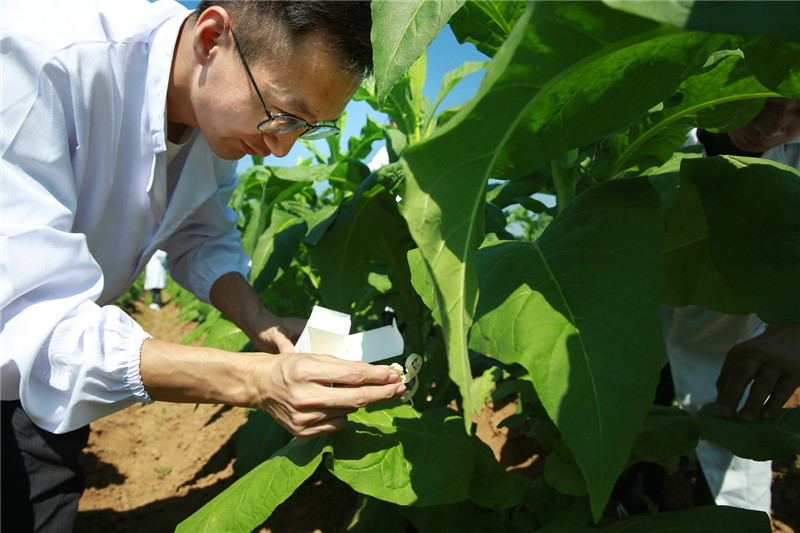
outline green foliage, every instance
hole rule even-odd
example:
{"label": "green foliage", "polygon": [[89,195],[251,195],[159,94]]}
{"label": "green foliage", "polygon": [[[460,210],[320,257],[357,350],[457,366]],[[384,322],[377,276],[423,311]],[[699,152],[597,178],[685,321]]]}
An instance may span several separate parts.
{"label": "green foliage", "polygon": [[144,292],[144,274],[141,274],[128,291],[113,303],[128,313],[135,311],[135,304]]}
{"label": "green foliage", "polygon": [[800,448],[800,409],[785,409],[772,421],[759,420],[751,423],[722,419],[717,414],[717,406],[710,403],[701,409],[697,416],[691,416],[676,408],[658,406],[654,406],[646,418],[633,449],[635,455],[642,459],[658,463],[668,467],[673,458],[689,454],[697,445],[699,439],[710,440],[740,456],[760,460],[767,460],[775,458],[790,457]]}
{"label": "green foliage", "polygon": [[[535,243],[505,242],[480,249],[477,260],[481,296],[469,347],[509,364],[517,363],[527,370],[542,403],[568,443],[591,491],[606,500],[628,458],[630,447],[652,400],[662,358],[662,328],[657,313],[663,282],[660,277],[663,228],[659,195],[647,181],[642,178],[611,182],[591,189],[581,195],[551,223]],[[569,395],[572,390],[582,390],[583,394]]]}
{"label": "green foliage", "polygon": [[273,507],[288,497],[299,484],[311,475],[324,456],[324,465],[331,473],[363,494],[393,503],[423,507],[450,504],[470,499],[480,506],[491,508],[508,508],[518,503],[525,491],[531,484],[530,480],[509,474],[496,462],[490,449],[475,437],[465,440],[463,434],[463,423],[458,415],[446,409],[431,409],[421,413],[395,400],[390,405],[375,409],[364,409],[351,416],[346,428],[311,441],[293,440],[267,461],[253,469],[222,494],[181,524],[177,531],[249,531],[260,524],[266,508]]}
{"label": "green foliage", "polygon": [[688,510],[648,515],[636,516],[607,528],[608,531],[623,533],[652,533],[689,530],[700,533],[721,533],[731,531],[769,531],[771,527],[770,520],[766,513],[730,507],[711,507],[705,506]]}
{"label": "green foliage", "polygon": [[[397,2],[373,0],[375,77],[366,80],[355,96],[392,117],[393,125],[380,125],[371,119],[345,149],[329,138],[330,158],[319,155],[293,169],[257,165],[243,175],[232,204],[242,218],[243,244],[254,260],[251,279],[268,307],[279,314],[306,316],[315,302],[352,314],[357,328],[375,327],[385,306],[394,308],[409,351],[424,356],[416,408],[389,402],[352,414],[347,428],[313,441],[292,441],[263,413],[251,418],[238,439],[244,443],[236,472],[250,472],[180,526],[187,531],[248,531],[257,526],[320,465],[364,495],[352,530],[389,517],[399,530],[587,531],[599,526],[615,480],[632,461],[651,460],[672,467],[704,437],[747,457],[763,459],[794,455],[799,447],[798,410],[783,412],[777,421],[750,424],[719,419],[710,407],[695,416],[651,406],[663,353],[659,303],[696,304],[730,313],[755,313],[774,323],[800,323],[796,205],[800,199],[800,173],[776,163],[737,157],[704,158],[680,147],[693,127],[725,132],[744,125],[771,96],[799,96],[797,7],[791,3],[724,2],[736,15],[701,2]],[[528,424],[531,434],[549,451],[544,476],[534,482],[506,473],[472,433],[471,417],[491,395],[516,395],[518,411],[505,425]],[[608,526],[618,531],[678,531],[691,525],[709,531],[769,531],[769,521],[759,513],[715,508],[631,518]],[[474,43],[491,61],[466,64],[445,76],[434,103],[423,94],[427,46],[447,23],[461,42]],[[246,341],[213,312],[204,321],[208,343],[240,350]],[[440,111],[441,100],[462,78],[485,70],[478,92],[464,105]],[[371,174],[361,161],[380,138],[386,143],[392,164]],[[556,207],[548,208],[532,197],[537,193],[556,195]],[[514,240],[509,222],[521,225]]]}
{"label": "green foliage", "polygon": [[381,104],[388,96],[388,91],[392,89],[404,75],[411,63],[415,62],[424,52],[449,19],[463,4],[465,0],[444,0],[433,2],[422,0],[403,2],[381,2],[374,4],[373,13],[372,40],[374,44],[374,63],[378,85],[381,89],[378,94],[378,99]]}

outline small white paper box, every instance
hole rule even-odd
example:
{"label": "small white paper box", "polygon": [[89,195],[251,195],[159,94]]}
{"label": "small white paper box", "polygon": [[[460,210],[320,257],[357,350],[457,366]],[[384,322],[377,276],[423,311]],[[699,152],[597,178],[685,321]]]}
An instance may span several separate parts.
{"label": "small white paper box", "polygon": [[349,315],[315,305],[296,346],[297,353],[306,353],[329,354],[342,359],[354,361],[362,361],[371,363],[403,354],[404,343],[394,320],[392,326],[386,326],[361,333],[349,334],[351,323]]}

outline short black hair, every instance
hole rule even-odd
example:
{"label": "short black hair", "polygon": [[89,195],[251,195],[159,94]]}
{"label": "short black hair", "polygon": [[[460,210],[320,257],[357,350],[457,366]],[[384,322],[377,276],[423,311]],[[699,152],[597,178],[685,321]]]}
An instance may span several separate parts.
{"label": "short black hair", "polygon": [[373,71],[371,33],[371,2],[367,0],[352,1],[346,0],[295,0],[221,1],[207,0],[200,2],[195,11],[196,17],[208,8],[215,5],[222,7],[230,14],[242,52],[250,61],[257,62],[286,51],[282,46],[295,44],[309,31],[320,30],[327,35],[332,51],[340,60],[344,71],[355,73],[363,77]]}

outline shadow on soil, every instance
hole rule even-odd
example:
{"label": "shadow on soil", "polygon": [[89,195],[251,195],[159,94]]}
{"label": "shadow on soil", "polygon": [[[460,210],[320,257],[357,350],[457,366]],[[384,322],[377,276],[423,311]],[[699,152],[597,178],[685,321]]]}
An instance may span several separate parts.
{"label": "shadow on soil", "polygon": [[141,507],[127,511],[116,511],[108,509],[79,512],[75,526],[74,531],[88,533],[132,533],[137,532],[158,533],[172,533],[177,525],[233,483],[234,479],[231,477],[208,487],[192,490],[184,496],[179,496],[157,501]]}
{"label": "shadow on soil", "polygon": [[[258,532],[305,533],[312,531],[332,532],[344,530],[355,505],[357,494],[348,486],[334,477],[321,466],[289,499],[279,506],[268,520],[254,530]],[[190,516],[233,483],[236,479],[232,476],[205,488],[192,490],[184,496],[178,496],[162,500],[128,511],[115,511],[110,509],[79,512],[74,531],[84,533],[172,533],[178,524]]]}

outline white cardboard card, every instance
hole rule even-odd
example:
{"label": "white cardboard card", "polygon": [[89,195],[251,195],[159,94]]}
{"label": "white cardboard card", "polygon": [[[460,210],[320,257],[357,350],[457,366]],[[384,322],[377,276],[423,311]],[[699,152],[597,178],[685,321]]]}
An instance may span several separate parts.
{"label": "white cardboard card", "polygon": [[403,354],[404,343],[395,322],[390,326],[385,326],[365,332],[349,334],[351,323],[349,315],[315,305],[296,346],[297,353],[306,353],[329,354],[344,359],[354,361],[362,361],[371,363]]}

